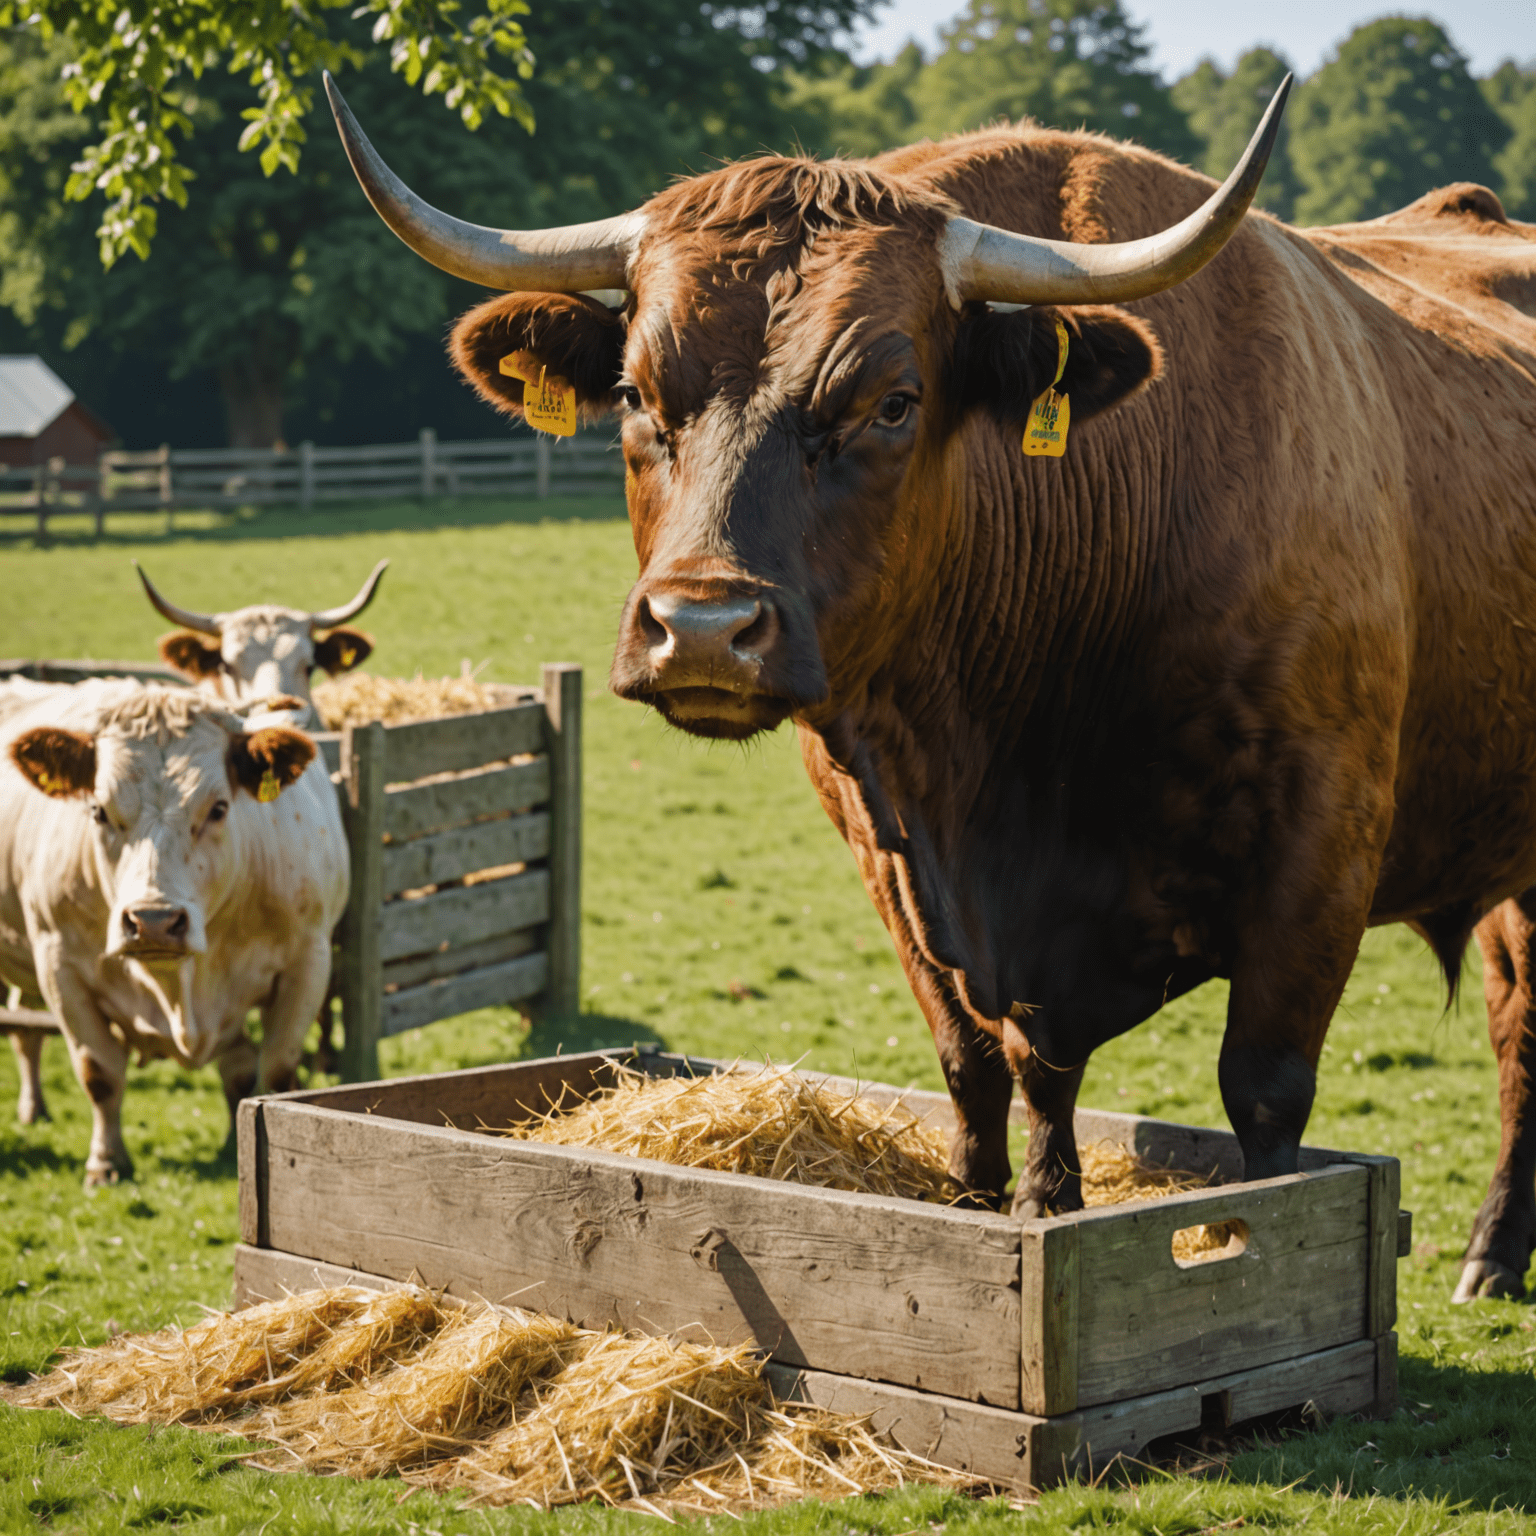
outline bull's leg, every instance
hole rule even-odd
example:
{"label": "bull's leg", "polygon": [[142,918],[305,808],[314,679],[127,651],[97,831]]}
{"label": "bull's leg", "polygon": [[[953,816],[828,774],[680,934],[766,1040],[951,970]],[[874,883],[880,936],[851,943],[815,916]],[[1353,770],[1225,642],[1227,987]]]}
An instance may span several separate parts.
{"label": "bull's leg", "polygon": [[280,975],[267,1002],[262,1005],[262,1038],[257,1069],[257,1090],[263,1093],[292,1091],[297,1085],[297,1069],[301,1059],[305,1037],[327,994],[332,956],[329,935],[319,935]]}
{"label": "bull's leg", "polygon": [[1013,1203],[1013,1214],[1027,1220],[1083,1208],[1081,1169],[1074,1131],[1075,1104],[1086,1066],[1055,1067],[1024,1045],[1022,1036],[1010,1022],[1005,1038],[1027,1108],[1030,1132],[1025,1164],[1021,1171]]}
{"label": "bull's leg", "polygon": [[229,1115],[229,1126],[226,1149],[234,1139],[236,1115],[240,1101],[252,1094],[258,1084],[258,1049],[242,1028],[233,1042],[220,1053],[217,1062]]}
{"label": "bull's leg", "polygon": [[28,1029],[11,1032],[11,1044],[16,1057],[20,1084],[17,1105],[17,1115],[20,1123],[25,1126],[51,1119],[43,1095],[40,1072],[40,1062],[43,1040],[41,1031]]}
{"label": "bull's leg", "polygon": [[1531,992],[1536,953],[1536,893],[1536,889],[1499,905],[1475,929],[1484,960],[1484,983],[1491,1040],[1498,1064],[1502,1144],[1487,1195],[1475,1219],[1454,1301],[1467,1302],[1479,1297],[1523,1294],[1525,1273],[1536,1245],[1536,1003]]}
{"label": "bull's leg", "polygon": [[128,1048],[113,1034],[87,983],[63,961],[59,937],[52,934],[33,940],[34,961],[43,998],[61,1023],[75,1073],[91,1102],[93,1122],[84,1182],[87,1189],[133,1177],[133,1164],[122,1138],[121,1112],[128,1067]]}

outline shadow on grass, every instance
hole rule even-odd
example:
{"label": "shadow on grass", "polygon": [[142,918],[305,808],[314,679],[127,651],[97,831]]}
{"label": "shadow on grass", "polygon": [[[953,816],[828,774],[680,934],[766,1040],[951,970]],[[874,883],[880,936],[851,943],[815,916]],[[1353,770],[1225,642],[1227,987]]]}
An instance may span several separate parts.
{"label": "shadow on grass", "polygon": [[496,498],[344,503],[305,511],[289,507],[203,511],[123,513],[110,516],[101,538],[95,536],[90,518],[82,514],[63,514],[51,520],[46,538],[39,541],[35,527],[0,521],[0,549],[30,547],[128,546],[159,542],[223,542],[476,527],[502,524],[536,525],[545,522],[600,522],[622,520],[627,516],[622,495],[550,498],[541,501]]}
{"label": "shadow on grass", "polygon": [[30,1173],[75,1171],[83,1176],[84,1158],[65,1155],[51,1145],[12,1140],[0,1147],[0,1176],[11,1175],[23,1176]]}
{"label": "shadow on grass", "polygon": [[1150,1443],[1145,1460],[1121,1465],[1106,1474],[1111,1481],[1138,1481],[1169,1476],[1219,1476],[1234,1484],[1292,1486],[1357,1498],[1432,1499],[1463,1509],[1536,1511],[1536,1482],[1529,1473],[1536,1444],[1536,1383],[1529,1372],[1518,1368],[1473,1370],[1460,1365],[1409,1358],[1402,1361],[1400,1407],[1389,1419],[1375,1421],[1348,1414],[1319,1426],[1310,1406],[1280,1411],[1218,1431],[1197,1430]]}

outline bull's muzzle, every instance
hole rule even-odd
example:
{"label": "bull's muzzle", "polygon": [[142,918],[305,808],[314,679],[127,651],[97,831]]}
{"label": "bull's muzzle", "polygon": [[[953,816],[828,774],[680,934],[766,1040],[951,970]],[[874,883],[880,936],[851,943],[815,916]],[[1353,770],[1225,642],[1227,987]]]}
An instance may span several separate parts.
{"label": "bull's muzzle", "polygon": [[124,956],[142,960],[159,958],[180,960],[190,952],[191,932],[190,914],[184,906],[147,904],[125,908],[120,916],[121,940],[118,952]]}
{"label": "bull's muzzle", "polygon": [[774,727],[802,704],[814,702],[825,693],[825,679],[812,644],[810,657],[797,658],[788,623],[781,605],[768,591],[711,591],[694,583],[656,584],[635,590],[626,609],[614,661],[613,686],[622,697],[654,704],[669,722],[696,735],[741,739]]}

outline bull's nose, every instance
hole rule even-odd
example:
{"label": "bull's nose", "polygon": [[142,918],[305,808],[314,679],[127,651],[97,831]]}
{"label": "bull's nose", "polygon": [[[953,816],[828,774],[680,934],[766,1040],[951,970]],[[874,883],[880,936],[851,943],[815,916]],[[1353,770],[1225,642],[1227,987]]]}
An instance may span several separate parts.
{"label": "bull's nose", "polygon": [[719,602],[692,601],[662,590],[642,596],[637,607],[637,618],[651,662],[658,670],[678,668],[728,674],[743,663],[760,665],[778,635],[778,614],[772,603],[763,598],[739,597]]}
{"label": "bull's nose", "polygon": [[125,909],[121,917],[126,949],[132,950],[181,952],[186,950],[190,931],[190,916],[184,907],[168,905],[143,905]]}

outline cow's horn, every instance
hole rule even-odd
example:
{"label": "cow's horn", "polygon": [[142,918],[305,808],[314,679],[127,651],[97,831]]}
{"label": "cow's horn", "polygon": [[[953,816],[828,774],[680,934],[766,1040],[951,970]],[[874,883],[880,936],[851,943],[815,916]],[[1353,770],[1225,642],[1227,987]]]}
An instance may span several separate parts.
{"label": "cow's horn", "polygon": [[379,561],[355,597],[349,602],[339,607],[314,613],[310,621],[312,630],[329,628],[343,623],[359,614],[373,599],[379,582],[390,561],[386,558]]}
{"label": "cow's horn", "polygon": [[643,217],[635,213],[584,224],[524,232],[478,226],[445,215],[419,198],[387,167],[363,133],[328,71],[323,80],[345,150],[366,196],[391,230],[418,255],[453,275],[492,288],[510,291],[576,292],[627,287],[626,267],[643,229]]}
{"label": "cow's horn", "polygon": [[1278,133],[1281,114],[1293,78],[1286,74],[1238,165],[1219,189],[1190,216],[1158,234],[1130,242],[1096,245],[1056,241],[1011,232],[958,217],[951,217],[938,246],[951,301],[958,308],[966,299],[1022,304],[1119,303],[1149,297],[1190,277],[1218,252],[1236,228],[1254,197]]}
{"label": "cow's horn", "polygon": [[149,599],[154,607],[168,620],[183,627],[216,637],[222,633],[216,617],[185,609],[170,602],[159,593],[138,562],[134,559],[133,563]]}

